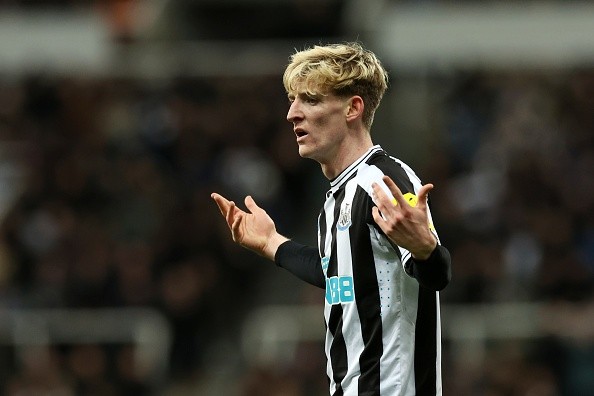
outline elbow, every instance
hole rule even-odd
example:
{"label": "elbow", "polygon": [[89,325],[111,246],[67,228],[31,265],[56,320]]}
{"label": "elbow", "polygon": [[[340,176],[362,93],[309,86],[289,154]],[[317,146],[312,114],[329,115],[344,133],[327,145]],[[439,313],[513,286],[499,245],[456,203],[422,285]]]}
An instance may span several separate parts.
{"label": "elbow", "polygon": [[438,281],[435,286],[434,290],[437,291],[441,291],[446,288],[451,281],[452,279],[452,274],[451,259],[449,259],[440,277],[438,277]]}
{"label": "elbow", "polygon": [[451,281],[452,278],[451,269],[449,266],[444,276],[439,279],[434,288],[435,291],[441,291],[445,289]]}
{"label": "elbow", "polygon": [[452,270],[451,257],[449,252],[444,246],[438,246],[427,261],[414,263],[412,271],[415,277],[419,282],[421,286],[434,291],[440,291],[446,288],[451,281],[452,277]]}
{"label": "elbow", "polygon": [[434,291],[442,291],[447,287],[451,280],[451,272],[448,267],[448,270],[443,273],[439,276],[432,277],[431,279],[427,279],[419,280],[419,284],[425,288]]}
{"label": "elbow", "polygon": [[440,247],[440,251],[442,259],[442,264],[440,274],[438,281],[435,288],[436,291],[440,291],[446,288],[451,281],[452,277],[452,263],[451,256],[448,250],[444,247]]}

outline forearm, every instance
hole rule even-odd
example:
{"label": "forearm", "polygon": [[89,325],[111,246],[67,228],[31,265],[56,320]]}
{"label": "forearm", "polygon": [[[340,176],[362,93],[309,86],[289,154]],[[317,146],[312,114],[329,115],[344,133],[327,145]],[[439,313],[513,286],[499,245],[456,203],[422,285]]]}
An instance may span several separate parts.
{"label": "forearm", "polygon": [[451,257],[448,249],[438,244],[426,260],[422,260],[411,258],[406,266],[407,272],[416,279],[420,285],[429,289],[438,291],[444,289],[449,283],[451,279]]}
{"label": "forearm", "polygon": [[300,244],[291,240],[287,240],[277,248],[274,258],[276,265],[287,270],[300,279],[310,284],[320,288],[325,288],[325,280],[323,272],[321,268],[319,255],[317,249],[312,247]]}

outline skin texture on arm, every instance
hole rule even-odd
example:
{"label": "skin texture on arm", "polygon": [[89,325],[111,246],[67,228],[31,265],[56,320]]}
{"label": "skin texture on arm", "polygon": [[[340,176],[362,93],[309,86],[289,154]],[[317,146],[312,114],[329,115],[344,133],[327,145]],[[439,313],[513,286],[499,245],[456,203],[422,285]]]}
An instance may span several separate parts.
{"label": "skin texture on arm", "polygon": [[280,245],[288,240],[288,239],[277,232],[275,224],[267,212],[258,206],[250,195],[245,198],[245,205],[249,211],[244,211],[237,207],[234,202],[228,200],[219,194],[213,192],[211,196],[216,203],[230,230],[233,241],[245,248],[249,249],[270,260],[274,261],[275,255]]}

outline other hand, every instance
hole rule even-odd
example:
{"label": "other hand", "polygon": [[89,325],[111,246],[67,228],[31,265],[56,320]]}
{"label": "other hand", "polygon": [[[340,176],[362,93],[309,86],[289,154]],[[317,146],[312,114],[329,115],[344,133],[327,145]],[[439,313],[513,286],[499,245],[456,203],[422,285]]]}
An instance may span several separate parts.
{"label": "other hand", "polygon": [[372,215],[375,221],[390,240],[397,245],[410,251],[414,259],[424,260],[428,258],[437,245],[437,239],[430,228],[427,200],[429,191],[433,188],[432,184],[423,185],[419,191],[416,204],[409,204],[398,187],[390,177],[384,175],[383,180],[395,199],[391,199],[377,183],[372,184],[374,200],[376,204],[372,209]]}
{"label": "other hand", "polygon": [[245,204],[248,210],[247,212],[242,210],[236,206],[234,202],[228,200],[219,194],[213,192],[211,196],[216,203],[221,213],[225,219],[230,230],[234,242],[267,258],[273,260],[279,245],[288,239],[279,234],[276,230],[275,224],[266,211],[259,207],[251,196],[245,197]]}

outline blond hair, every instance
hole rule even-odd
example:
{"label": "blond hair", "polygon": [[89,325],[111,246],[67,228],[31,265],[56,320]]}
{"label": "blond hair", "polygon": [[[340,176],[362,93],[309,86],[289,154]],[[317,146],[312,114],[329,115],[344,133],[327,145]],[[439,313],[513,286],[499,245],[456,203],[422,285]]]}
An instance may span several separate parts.
{"label": "blond hair", "polygon": [[288,94],[296,94],[300,90],[312,95],[333,93],[338,96],[346,96],[357,95],[361,96],[365,105],[362,120],[367,129],[371,128],[375,112],[387,87],[388,77],[386,71],[374,53],[363,48],[359,43],[353,43],[335,44],[318,46],[297,52],[290,57],[290,62],[285,71],[283,77],[284,88]]}

